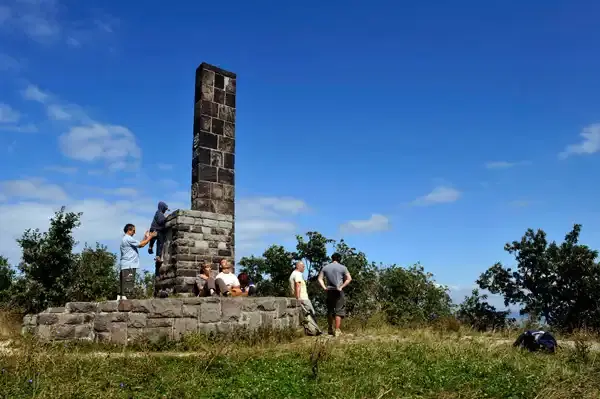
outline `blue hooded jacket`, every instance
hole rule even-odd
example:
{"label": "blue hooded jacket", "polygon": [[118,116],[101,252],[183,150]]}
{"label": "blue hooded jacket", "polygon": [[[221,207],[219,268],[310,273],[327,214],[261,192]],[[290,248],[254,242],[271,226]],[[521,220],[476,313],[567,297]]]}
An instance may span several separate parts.
{"label": "blue hooded jacket", "polygon": [[166,220],[166,217],[164,213],[168,210],[168,206],[164,201],[163,203],[162,201],[158,203],[158,209],[155,214],[152,222],[150,230],[153,231],[160,231],[164,229]]}

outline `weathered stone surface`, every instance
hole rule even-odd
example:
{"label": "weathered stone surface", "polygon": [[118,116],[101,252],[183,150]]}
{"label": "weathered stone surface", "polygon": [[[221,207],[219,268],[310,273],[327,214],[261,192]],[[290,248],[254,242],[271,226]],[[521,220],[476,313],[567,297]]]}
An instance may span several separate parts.
{"label": "weathered stone surface", "polygon": [[98,310],[101,312],[117,312],[118,310],[118,301],[108,301],[104,302],[100,302],[98,305]]}
{"label": "weathered stone surface", "polygon": [[117,344],[122,345],[126,345],[128,341],[127,323],[123,322],[118,322],[116,323],[112,323],[110,331],[111,335],[111,342]]}
{"label": "weathered stone surface", "polygon": [[58,323],[63,324],[72,325],[83,324],[84,322],[84,315],[80,313],[76,313],[78,314],[59,314]]}
{"label": "weathered stone surface", "polygon": [[63,313],[67,310],[66,309],[65,307],[53,307],[49,308],[44,312],[49,313]]}
{"label": "weathered stone surface", "polygon": [[52,325],[58,322],[59,319],[58,314],[52,313],[40,313],[37,317],[37,321],[39,325]]}
{"label": "weathered stone surface", "polygon": [[226,322],[236,321],[240,319],[242,308],[242,302],[243,298],[223,298],[221,301],[221,321]]}
{"label": "weathered stone surface", "polygon": [[[181,298],[120,301],[121,308],[129,310],[125,311],[104,312],[100,309],[114,310],[114,305],[97,304],[95,313],[55,313],[43,312],[37,315],[29,315],[23,318],[23,334],[30,333],[42,341],[63,340],[91,340],[125,345],[140,339],[153,341],[164,337],[177,340],[186,334],[195,332],[204,333],[227,334],[233,333],[238,329],[246,329],[255,330],[262,326],[272,328],[300,327],[300,311],[296,301],[289,298],[266,298],[244,297],[227,298],[215,297],[194,297],[192,298]],[[78,309],[86,309],[86,305],[80,304]]]}
{"label": "weathered stone surface", "polygon": [[97,311],[97,303],[87,302],[69,302],[71,303],[67,303],[66,308],[68,312],[73,313],[92,313]]}
{"label": "weathered stone surface", "polygon": [[177,340],[188,334],[193,333],[198,333],[198,327],[199,323],[197,318],[190,318],[184,317],[186,318],[182,318],[174,319],[173,324],[173,338]]}
{"label": "weathered stone surface", "polygon": [[127,327],[136,328],[142,328],[146,327],[147,323],[147,315],[143,313],[133,313],[129,315],[129,318],[127,326]]}
{"label": "weathered stone surface", "polygon": [[205,323],[209,323],[216,322],[220,321],[221,317],[221,302],[206,302],[201,304],[200,315],[200,322]]}

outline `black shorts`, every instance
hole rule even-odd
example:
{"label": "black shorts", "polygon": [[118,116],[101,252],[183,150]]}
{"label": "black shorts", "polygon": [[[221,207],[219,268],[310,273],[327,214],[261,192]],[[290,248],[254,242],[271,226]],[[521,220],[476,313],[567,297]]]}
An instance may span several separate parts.
{"label": "black shorts", "polygon": [[346,313],[345,312],[345,295],[343,291],[333,290],[327,290],[327,311],[328,315],[336,316],[345,317]]}

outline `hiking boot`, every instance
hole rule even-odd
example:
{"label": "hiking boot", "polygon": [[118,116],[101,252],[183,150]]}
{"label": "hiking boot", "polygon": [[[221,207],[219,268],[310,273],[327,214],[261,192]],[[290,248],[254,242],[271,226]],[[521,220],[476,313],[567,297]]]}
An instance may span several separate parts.
{"label": "hiking boot", "polygon": [[148,253],[151,254],[155,253],[153,252],[153,248],[151,247],[148,248]]}

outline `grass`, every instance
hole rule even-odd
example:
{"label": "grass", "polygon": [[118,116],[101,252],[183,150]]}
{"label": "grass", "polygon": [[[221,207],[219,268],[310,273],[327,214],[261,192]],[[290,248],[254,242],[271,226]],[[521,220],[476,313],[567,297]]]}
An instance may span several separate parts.
{"label": "grass", "polygon": [[[578,333],[573,348],[565,348],[555,355],[533,354],[514,349],[505,340],[515,338],[517,332],[497,334],[472,332],[450,322],[442,322],[427,328],[394,328],[376,317],[368,320],[347,320],[344,328],[353,335],[334,339],[298,336],[294,331],[273,332],[268,330],[222,337],[189,336],[180,343],[144,343],[128,348],[83,344],[40,345],[32,341],[18,340],[13,352],[0,351],[0,398],[295,398],[372,398],[377,399],[400,398],[550,398],[600,398],[600,352],[590,350],[590,338],[583,333]],[[15,333],[14,325],[9,332]]]}
{"label": "grass", "polygon": [[554,355],[524,353],[506,346],[495,346],[484,340],[467,340],[460,334],[428,329],[410,330],[395,330],[403,340],[377,342],[360,339],[371,335],[386,336],[375,331],[356,332],[354,338],[330,339],[279,337],[275,333],[262,345],[255,344],[252,337],[218,341],[192,336],[179,345],[188,345],[188,356],[183,357],[145,351],[132,352],[114,349],[103,357],[91,356],[89,348],[69,345],[41,346],[26,342],[18,353],[0,355],[0,397],[7,398],[308,398],[572,398],[600,398],[600,370],[595,353],[568,349]]}

